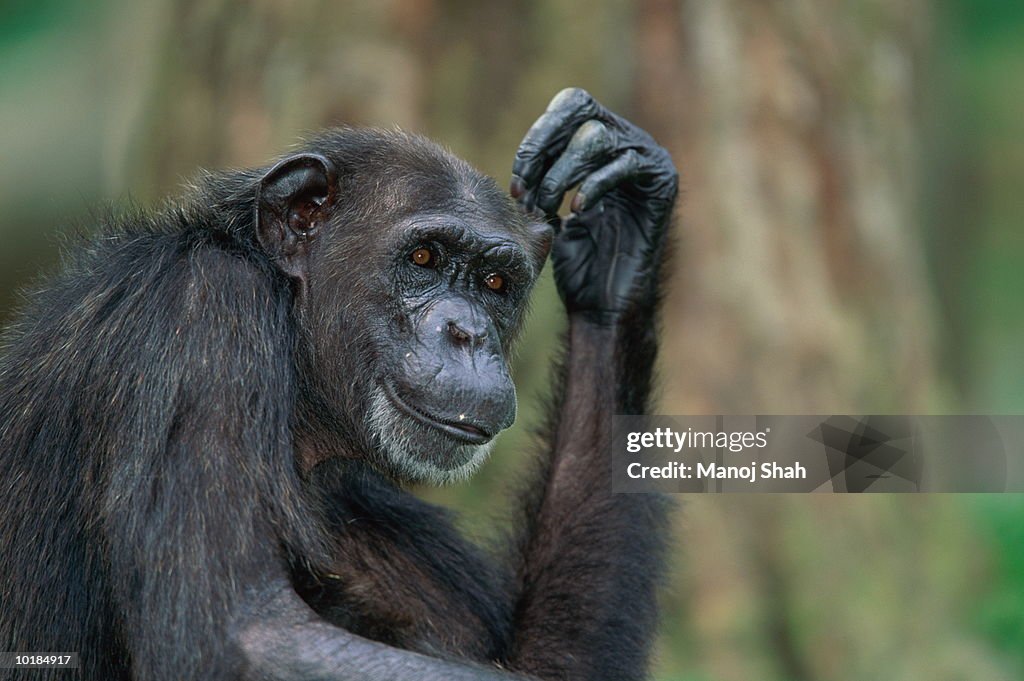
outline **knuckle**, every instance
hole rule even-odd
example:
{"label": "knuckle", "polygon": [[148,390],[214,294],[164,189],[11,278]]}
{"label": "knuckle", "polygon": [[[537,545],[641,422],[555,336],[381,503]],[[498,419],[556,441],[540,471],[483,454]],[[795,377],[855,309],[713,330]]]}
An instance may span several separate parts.
{"label": "knuckle", "polygon": [[540,190],[542,194],[547,195],[557,193],[560,189],[560,182],[559,178],[548,175],[540,184]]}
{"label": "knuckle", "polygon": [[537,163],[537,154],[525,152],[521,154],[517,154],[513,161],[512,168],[514,173],[518,175],[524,179],[528,179],[538,172]]}
{"label": "knuckle", "polygon": [[539,146],[531,140],[524,140],[518,148],[515,154],[515,160],[527,160],[533,158],[538,152]]}
{"label": "knuckle", "polygon": [[669,152],[664,148],[656,144],[652,146],[638,151],[639,154],[638,159],[647,167],[656,172],[664,174],[671,172],[675,172],[675,165]]}
{"label": "knuckle", "polygon": [[670,182],[674,184],[678,182],[679,176],[678,170],[671,160],[671,158],[666,156],[656,167],[656,172]]}
{"label": "knuckle", "polygon": [[570,87],[562,90],[556,94],[549,104],[547,110],[549,111],[565,107],[578,108],[583,106],[594,100],[586,90],[576,87]]}
{"label": "knuckle", "polygon": [[603,122],[593,119],[584,122],[580,127],[574,137],[576,142],[588,146],[602,144],[608,144],[611,140],[611,131]]}
{"label": "knuckle", "polygon": [[616,186],[617,182],[616,178],[607,176],[593,176],[585,181],[580,187],[579,192],[585,196],[588,204],[592,204],[598,199]]}

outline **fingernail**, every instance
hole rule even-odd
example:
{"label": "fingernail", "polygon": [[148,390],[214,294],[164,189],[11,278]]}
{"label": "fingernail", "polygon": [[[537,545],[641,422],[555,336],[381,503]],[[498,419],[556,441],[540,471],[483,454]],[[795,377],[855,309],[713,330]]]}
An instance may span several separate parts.
{"label": "fingernail", "polygon": [[581,192],[577,192],[573,199],[571,203],[570,208],[573,212],[580,212],[585,204],[585,197]]}
{"label": "fingernail", "polygon": [[510,185],[510,193],[512,197],[517,199],[521,197],[525,191],[525,183],[518,175],[512,175]]}

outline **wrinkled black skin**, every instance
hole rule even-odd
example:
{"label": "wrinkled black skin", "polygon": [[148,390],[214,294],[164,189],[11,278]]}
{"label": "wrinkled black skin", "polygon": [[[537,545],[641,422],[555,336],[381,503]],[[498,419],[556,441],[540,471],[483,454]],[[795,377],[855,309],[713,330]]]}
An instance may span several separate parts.
{"label": "wrinkled black skin", "polygon": [[[508,397],[495,357],[507,354],[531,284],[550,246],[550,229],[532,224],[489,181],[424,140],[391,133],[347,130],[328,133],[272,168],[205,177],[192,194],[155,213],[114,218],[102,235],[72,252],[62,272],[36,291],[5,335],[0,373],[0,651],[80,651],[81,671],[0,671],[5,678],[161,679],[642,679],[655,621],[654,589],[661,571],[665,508],[658,496],[611,494],[606,449],[610,414],[646,411],[655,352],[654,323],[667,213],[645,207],[642,181],[631,175],[613,183],[601,218],[569,218],[597,233],[643,230],[619,240],[618,255],[565,244],[568,223],[555,241],[556,277],[570,313],[566,356],[560,361],[544,448],[522,498],[520,527],[501,562],[460,538],[447,514],[409,495],[364,425],[372,387],[389,381],[421,410],[446,421],[456,412],[471,415],[471,428],[461,435],[408,418],[411,432],[442,451],[433,464],[456,465],[444,455],[477,430],[487,436],[506,424]],[[423,240],[422,228],[445,254],[442,268],[425,270],[408,262],[408,251]],[[513,282],[505,295],[480,290],[480,276],[498,266]],[[438,355],[443,384],[426,389],[419,369]],[[571,276],[576,257],[600,285]],[[567,115],[558,137],[567,139],[582,121]],[[521,173],[520,195],[535,191],[534,175]],[[576,91],[554,109],[593,101]],[[523,145],[538,145],[536,126]],[[409,351],[423,359],[403,365]]]}
{"label": "wrinkled black skin", "polygon": [[[677,193],[678,175],[667,151],[656,143],[648,133],[604,108],[585,91],[573,88],[560,92],[529,131],[517,152],[513,168],[512,193],[527,210],[540,209],[559,232],[551,255],[558,290],[570,315],[579,315],[604,325],[615,325],[635,304],[647,305],[657,302],[658,268],[661,264],[666,232]],[[571,206],[573,212],[565,219],[558,218],[557,211],[567,190],[580,184]]]}

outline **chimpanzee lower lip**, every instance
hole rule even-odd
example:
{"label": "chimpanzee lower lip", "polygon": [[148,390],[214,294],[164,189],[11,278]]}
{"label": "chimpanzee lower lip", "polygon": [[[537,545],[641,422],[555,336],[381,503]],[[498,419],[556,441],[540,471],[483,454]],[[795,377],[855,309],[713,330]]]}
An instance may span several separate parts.
{"label": "chimpanzee lower lip", "polygon": [[477,426],[470,424],[453,423],[439,419],[411,405],[401,398],[397,390],[390,383],[384,383],[384,390],[393,405],[405,414],[430,427],[441,431],[456,439],[458,439],[470,444],[481,445],[491,440],[493,436]]}

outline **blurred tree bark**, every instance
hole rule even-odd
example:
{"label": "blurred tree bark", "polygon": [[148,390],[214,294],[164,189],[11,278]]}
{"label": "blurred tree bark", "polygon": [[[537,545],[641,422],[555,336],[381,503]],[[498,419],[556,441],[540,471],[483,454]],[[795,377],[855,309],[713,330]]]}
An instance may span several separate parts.
{"label": "blurred tree bark", "polygon": [[665,332],[673,349],[664,357],[668,375],[686,377],[666,385],[666,404],[680,413],[726,412],[907,411],[924,410],[932,383],[932,341],[918,230],[918,105],[929,22],[927,4],[913,1],[800,2],[644,0],[639,11],[637,106],[644,121],[675,148],[684,179],[680,237],[684,248]]}
{"label": "blurred tree bark", "polygon": [[[766,2],[759,0],[642,0],[636,16],[635,116],[674,151],[683,176],[676,280],[668,298],[663,359],[664,413],[925,413],[935,399],[933,339],[920,236],[918,133],[930,28],[928,5],[918,1]],[[681,529],[675,597],[686,609],[692,649],[681,654],[667,641],[662,656],[700,661],[699,667],[715,680],[1001,678],[980,647],[948,629],[962,591],[949,591],[947,570],[969,538],[956,508],[917,498],[879,499],[777,498],[734,495],[690,501]],[[942,512],[950,531],[939,544],[922,530]],[[903,610],[902,598],[925,604],[926,613]],[[907,555],[930,556],[917,563]]]}

